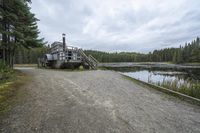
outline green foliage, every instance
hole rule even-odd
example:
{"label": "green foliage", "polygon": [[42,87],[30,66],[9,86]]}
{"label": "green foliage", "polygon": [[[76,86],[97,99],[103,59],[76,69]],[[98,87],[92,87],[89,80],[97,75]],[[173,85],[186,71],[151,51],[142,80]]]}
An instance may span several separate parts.
{"label": "green foliage", "polygon": [[11,76],[13,76],[8,80],[4,82],[0,82],[0,117],[5,113],[8,111],[9,111],[11,105],[17,102],[18,98],[24,97],[25,93],[18,90],[22,89],[19,87],[23,85],[30,80],[29,76],[25,75],[25,74],[18,71],[14,71]]}
{"label": "green foliage", "polygon": [[16,48],[15,54],[14,61],[15,59],[15,64],[36,64],[38,62],[38,58],[41,57],[46,53],[48,53],[48,49],[49,51],[48,47],[35,48],[29,49],[27,49],[22,47],[17,49]]}
{"label": "green foliage", "polygon": [[3,59],[5,64],[11,67],[13,66],[13,60],[14,54],[16,49],[21,47],[28,48],[42,47],[44,43],[43,44],[43,39],[38,39],[39,32],[38,30],[37,23],[38,19],[35,16],[35,14],[31,13],[30,9],[29,4],[32,1],[28,0],[1,0],[0,7],[0,33],[2,37],[2,41],[0,41],[0,51],[3,57],[2,59]]}
{"label": "green foliage", "polygon": [[190,43],[186,43],[184,47],[180,46],[179,48],[167,48],[159,50],[155,50],[152,52],[147,53],[149,54],[144,54],[132,52],[109,53],[105,52],[90,50],[85,50],[85,53],[89,55],[90,54],[96,58],[99,62],[170,62],[177,63],[196,62],[200,62],[200,39],[197,37],[198,38]]}
{"label": "green foliage", "polygon": [[0,72],[4,71],[5,70],[9,68],[4,64],[2,60],[0,60]]}
{"label": "green foliage", "polygon": [[151,57],[151,61],[158,62],[172,62],[177,63],[194,62],[200,62],[200,42],[198,36],[197,39],[193,41],[190,43],[186,43],[184,47],[180,46],[179,48],[167,48],[159,50],[153,50],[155,51],[151,54],[147,54],[147,56]]}
{"label": "green foliage", "polygon": [[4,64],[2,60],[0,60],[0,83],[4,82],[10,78],[11,78],[13,73],[14,73],[13,70],[11,70],[6,64],[5,66],[5,62]]}
{"label": "green foliage", "polygon": [[193,97],[198,98],[200,99],[200,83],[192,81],[188,81],[180,84],[180,83],[177,79],[172,81],[165,81],[164,79],[162,83],[159,82],[155,83],[159,86],[162,86],[169,89],[185,94]]}
{"label": "green foliage", "polygon": [[130,62],[143,61],[147,61],[146,57],[145,59],[145,54],[141,54],[133,52],[124,52],[116,53],[118,52],[112,53],[98,51],[88,50],[83,51],[88,55],[92,55],[94,57],[100,62]]}
{"label": "green foliage", "polygon": [[189,95],[200,99],[200,84],[198,83],[194,84],[193,84],[191,88],[191,90],[189,94]]}

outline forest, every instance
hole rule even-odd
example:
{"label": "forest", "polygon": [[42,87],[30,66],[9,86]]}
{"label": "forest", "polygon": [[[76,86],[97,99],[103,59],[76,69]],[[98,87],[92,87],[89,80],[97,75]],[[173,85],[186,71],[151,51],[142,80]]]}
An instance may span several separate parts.
{"label": "forest", "polygon": [[[84,50],[87,55],[91,55],[95,57],[99,62],[162,62],[183,63],[199,63],[200,61],[200,40],[198,36],[197,38],[189,43],[185,43],[184,47],[182,44],[179,48],[168,48],[157,50],[152,51],[154,52],[149,52],[148,54],[132,52],[115,52],[111,53],[107,52],[92,50]],[[17,49],[15,53],[15,55],[16,55],[14,59],[16,64],[32,64],[37,63],[37,58],[42,56],[42,55],[48,51],[48,47],[44,46],[40,48],[25,49],[27,48],[25,48]]]}
{"label": "forest", "polygon": [[0,0],[0,54],[1,64],[5,65],[11,68],[13,67],[14,61],[15,53],[17,53],[17,50],[26,49],[30,49],[34,48],[43,47],[44,45],[43,41],[44,39],[43,38],[39,39],[39,32],[37,24],[38,19],[35,16],[30,10],[31,10],[30,6],[31,2],[31,0]]}
{"label": "forest", "polygon": [[[15,63],[36,63],[37,61],[35,60],[31,62],[30,61],[34,59],[37,59],[40,54],[39,53],[41,50],[46,49],[45,46],[44,40],[43,38],[39,38],[39,32],[37,24],[37,21],[39,21],[31,11],[30,4],[31,6],[31,0],[0,0],[0,83],[3,83],[9,80],[11,80],[16,76],[15,72],[17,71],[13,70],[14,64]],[[22,55],[24,56],[20,56],[19,51],[24,54]],[[23,51],[28,51],[27,53]],[[38,52],[33,52],[36,51]]]}
{"label": "forest", "polygon": [[147,54],[132,52],[119,52],[111,53],[99,51],[91,50],[86,50],[84,51],[88,54],[90,54],[93,56],[100,62],[163,62],[182,63],[189,63],[200,62],[200,40],[198,36],[196,39],[189,43],[185,43],[184,47],[182,44],[179,48],[168,48],[157,50],[152,51],[154,52],[150,52]]}

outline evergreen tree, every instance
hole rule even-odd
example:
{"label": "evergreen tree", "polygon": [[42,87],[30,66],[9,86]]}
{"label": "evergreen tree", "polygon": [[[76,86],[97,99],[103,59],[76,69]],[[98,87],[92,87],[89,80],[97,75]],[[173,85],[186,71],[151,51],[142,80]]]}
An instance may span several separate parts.
{"label": "evergreen tree", "polygon": [[1,45],[0,43],[1,54],[5,63],[11,67],[12,67],[14,54],[17,47],[24,47],[28,48],[42,46],[43,44],[43,39],[38,39],[38,33],[39,35],[37,24],[37,19],[36,19],[34,14],[30,12],[30,8],[28,4],[28,2],[32,2],[29,0],[1,0],[0,3],[0,21],[0,31],[2,38]]}
{"label": "evergreen tree", "polygon": [[146,62],[144,61],[153,62],[170,62],[177,63],[196,62],[200,62],[200,39],[197,37],[198,38],[190,43],[185,43],[185,46],[181,46],[178,48],[168,48],[159,50],[155,50],[152,52],[147,53],[149,54],[143,54],[132,52],[110,53],[109,53],[98,51],[86,50],[85,52],[92,55],[96,58],[101,62]]}

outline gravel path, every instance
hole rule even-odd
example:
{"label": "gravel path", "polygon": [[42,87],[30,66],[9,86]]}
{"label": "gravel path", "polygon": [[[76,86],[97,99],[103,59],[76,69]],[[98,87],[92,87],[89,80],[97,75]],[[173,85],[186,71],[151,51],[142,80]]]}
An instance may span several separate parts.
{"label": "gravel path", "polygon": [[33,81],[28,85],[24,87],[24,90],[27,94],[25,98],[13,108],[8,118],[1,120],[0,132],[5,133],[145,133],[143,132],[152,133],[156,132],[159,133],[187,133],[191,132],[198,133],[200,132],[200,107],[180,100],[158,91],[140,86],[126,79],[121,75],[115,72],[109,71],[103,71],[99,70],[95,71],[73,72],[68,72],[48,70],[32,69],[28,69],[20,68],[20,70],[33,76]]}

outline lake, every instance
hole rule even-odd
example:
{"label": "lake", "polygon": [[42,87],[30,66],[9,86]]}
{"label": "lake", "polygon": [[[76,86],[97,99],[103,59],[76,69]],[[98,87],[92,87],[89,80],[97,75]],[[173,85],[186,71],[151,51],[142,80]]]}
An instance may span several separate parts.
{"label": "lake", "polygon": [[194,84],[198,84],[200,79],[200,69],[198,68],[169,68],[161,67],[163,68],[157,67],[149,68],[148,65],[144,67],[139,66],[129,67],[105,67],[108,69],[119,71],[123,74],[130,77],[143,81],[149,83],[157,84],[158,85],[170,87],[173,85],[176,89],[185,86],[183,87],[190,88]]}
{"label": "lake", "polygon": [[192,83],[190,82],[194,82],[197,80],[190,81],[192,80],[188,80],[190,79],[185,77],[187,77],[187,74],[182,72],[168,72],[156,71],[140,70],[142,71],[128,72],[123,72],[123,74],[130,77],[135,78],[142,81],[149,83],[157,84],[158,85],[168,82],[172,83],[172,82],[176,81],[178,87],[184,84],[188,84],[188,85]]}
{"label": "lake", "polygon": [[178,79],[182,81],[183,80],[185,79],[181,78],[185,75],[185,73],[177,72],[168,72],[156,71],[140,70],[142,71],[137,71],[133,72],[135,71],[127,72],[123,72],[123,74],[128,76],[131,77],[135,78],[139,80],[141,80],[145,82],[151,82],[149,81],[156,82],[163,82],[163,80],[174,80],[178,78]]}

